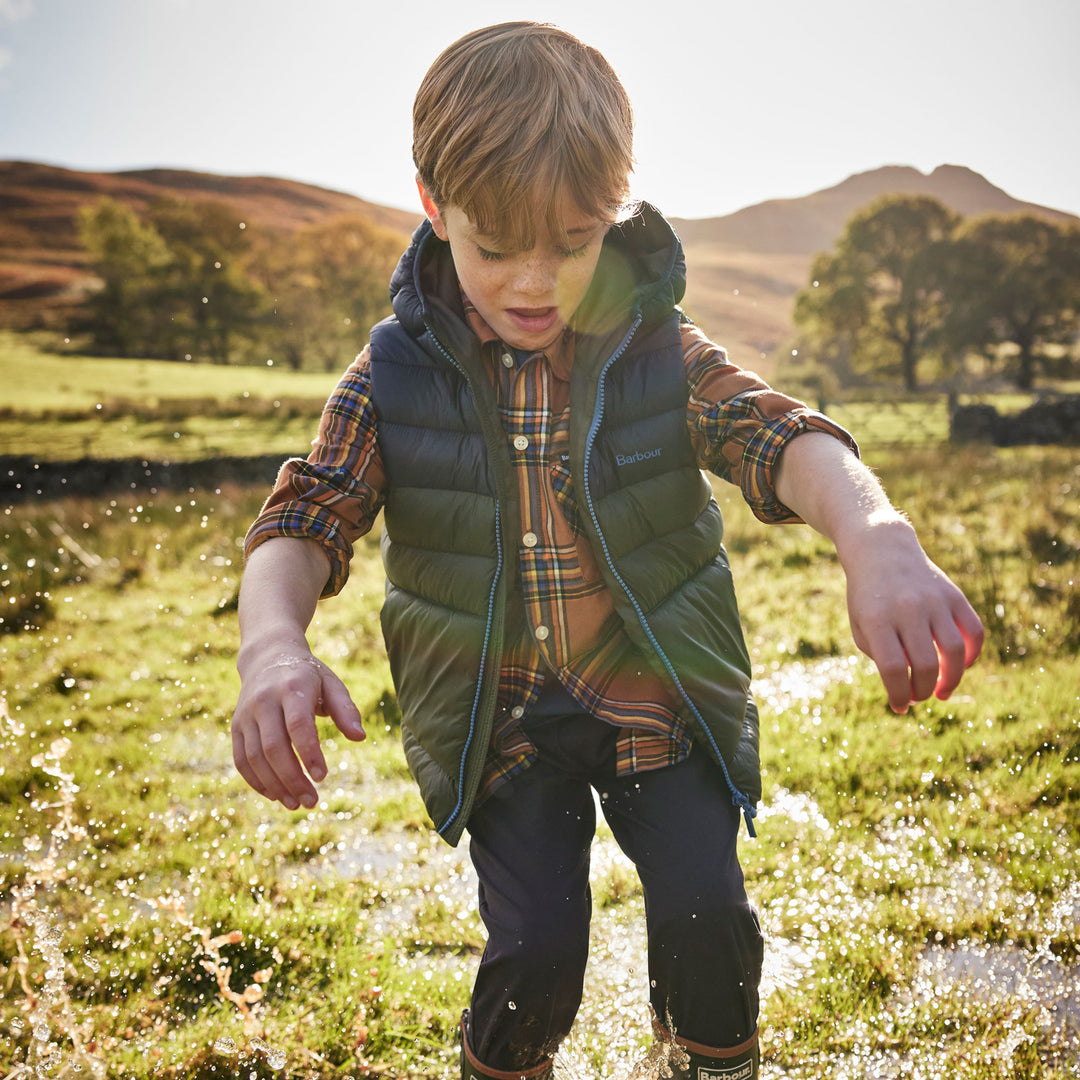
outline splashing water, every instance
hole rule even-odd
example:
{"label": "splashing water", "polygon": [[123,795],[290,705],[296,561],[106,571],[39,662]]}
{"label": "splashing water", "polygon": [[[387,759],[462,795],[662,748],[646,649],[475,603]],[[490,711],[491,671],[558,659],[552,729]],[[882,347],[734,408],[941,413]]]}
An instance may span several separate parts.
{"label": "splashing water", "polygon": [[[920,823],[884,821],[876,826],[877,847],[854,847],[810,795],[780,788],[771,792],[761,818],[788,821],[800,838],[827,839],[835,862],[814,878],[814,890],[799,888],[767,905],[763,913],[768,939],[762,996],[799,987],[823,956],[829,920],[841,916],[856,923],[872,899],[856,893],[842,867],[859,858],[884,877],[915,878],[910,899],[945,929],[985,903],[1008,907],[1039,946],[1033,950],[1014,945],[958,941],[924,948],[910,986],[901,986],[888,1008],[898,1011],[944,995],[968,996],[974,1002],[1012,1003],[1012,1025],[994,1050],[1004,1065],[1033,1038],[1020,1022],[1029,1010],[1043,1010],[1044,1022],[1075,1042],[1080,1034],[1080,998],[1075,971],[1049,950],[1054,938],[1066,940],[1080,920],[1080,884],[1063,890],[1050,913],[1024,923],[1025,897],[1012,894],[1008,873],[967,857],[950,858],[948,883],[928,878],[915,854],[934,839]],[[71,742],[58,738],[33,760],[56,789],[34,801],[35,826],[21,842],[29,858],[25,879],[13,899],[13,919],[19,919],[17,972],[25,999],[22,1026],[11,1024],[12,1031],[33,1036],[23,1059],[9,1066],[7,1076],[108,1075],[102,1051],[83,1038],[84,1023],[65,982],[66,966],[77,961],[96,973],[101,967],[63,920],[54,901],[69,855],[86,834],[76,819],[74,774],[63,767],[71,756]],[[557,1056],[557,1080],[667,1080],[678,1050],[649,1040],[644,917],[640,896],[629,894],[596,911],[585,1001],[574,1032]],[[370,912],[370,926],[382,934],[409,922],[423,893],[415,884],[433,873],[440,879],[431,891],[456,910],[472,908],[476,881],[460,850],[448,851],[436,837],[390,830],[325,844],[325,872],[348,877],[376,873],[387,882],[384,901]],[[287,1067],[287,1054],[271,1046],[261,1010],[263,994],[278,958],[235,988],[226,954],[242,940],[237,930],[212,936],[188,914],[183,898],[170,894],[141,900],[144,907],[183,926],[193,961],[212,976],[219,996],[242,1022],[245,1039],[222,1033],[211,1047],[220,1060],[218,1075],[248,1075],[253,1057],[275,1070]],[[850,1055],[830,1064],[830,1074],[844,1080],[935,1076],[931,1048],[923,1055],[877,1051],[872,1030],[852,1026]],[[634,871],[610,836],[600,835],[593,848],[594,877],[616,881]],[[26,735],[0,701],[0,732],[9,743]],[[449,958],[466,989],[472,964],[467,956]],[[804,666],[801,694],[811,692],[820,669]],[[439,959],[419,954],[406,961],[428,972]],[[172,809],[178,830],[185,828],[185,811]],[[179,957],[165,979],[180,971],[185,961]],[[780,684],[766,684],[766,693],[780,695]],[[789,689],[800,680],[784,676]]]}
{"label": "splashing water", "polygon": [[[45,816],[55,811],[55,819],[49,831],[49,842],[23,844],[26,850],[37,855],[28,862],[22,883],[12,889],[10,923],[17,949],[15,964],[33,1036],[22,1064],[17,1062],[10,1076],[33,1072],[41,1076],[64,1064],[66,1050],[71,1071],[87,1071],[96,1080],[105,1080],[105,1062],[90,1052],[82,1037],[78,1014],[70,998],[65,980],[66,960],[63,951],[64,927],[59,917],[49,910],[48,900],[64,877],[63,864],[68,846],[85,838],[85,831],[75,820],[74,812],[76,789],[74,774],[64,771],[61,763],[72,747],[69,738],[59,738],[52,741],[47,751],[34,756],[31,763],[56,781],[57,802],[33,801],[32,810]],[[4,738],[3,750],[7,753],[11,739],[23,736],[26,730],[10,716],[5,699],[0,698],[0,730]],[[30,976],[35,957],[43,967],[38,981]],[[26,930],[33,931],[28,942]]]}
{"label": "splashing water", "polygon": [[[31,808],[46,828],[47,840],[33,833],[23,839],[24,850],[36,856],[27,862],[21,883],[11,889],[9,924],[16,946],[15,968],[22,993],[26,1022],[16,1016],[9,1025],[13,1034],[20,1034],[28,1024],[32,1037],[21,1061],[12,1056],[4,1080],[34,1076],[44,1080],[60,1080],[70,1074],[87,1074],[94,1080],[105,1080],[108,1074],[106,1063],[84,1036],[86,1028],[65,981],[69,961],[64,949],[68,929],[56,910],[79,844],[87,838],[87,829],[76,821],[75,806],[78,789],[72,772],[65,771],[63,761],[73,748],[70,738],[53,739],[47,750],[31,757],[31,765],[55,781],[55,801],[39,797],[31,801]],[[238,1008],[248,1032],[258,1027],[257,1005],[273,969],[255,972],[252,983],[239,993],[230,987],[231,967],[222,959],[221,948],[242,941],[239,930],[215,937],[188,918],[182,897],[167,896],[148,899],[147,906],[168,912],[190,932],[199,964],[216,979],[221,997]],[[11,716],[5,699],[0,696],[0,753],[14,753],[17,741],[26,735],[25,727]],[[287,1056],[253,1035],[250,1047],[262,1054],[271,1069],[281,1069]],[[240,1051],[234,1038],[222,1035],[212,1047],[218,1054],[231,1055]],[[84,954],[81,959],[94,974],[101,970],[100,960]],[[119,977],[119,969],[112,968],[110,977]]]}

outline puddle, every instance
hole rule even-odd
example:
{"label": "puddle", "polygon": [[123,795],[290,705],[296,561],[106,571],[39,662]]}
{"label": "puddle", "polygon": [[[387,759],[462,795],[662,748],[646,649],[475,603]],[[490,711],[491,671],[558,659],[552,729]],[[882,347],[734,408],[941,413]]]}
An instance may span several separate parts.
{"label": "puddle", "polygon": [[[779,789],[771,792],[760,819],[783,818],[794,824],[799,837],[828,838],[838,867],[850,856],[870,861],[887,871],[901,869],[918,873],[909,898],[944,929],[989,905],[1041,948],[963,941],[926,947],[919,958],[912,979],[887,1003],[884,1016],[935,1002],[939,1016],[956,997],[958,1017],[972,1003],[1005,1010],[1015,1029],[995,1050],[1004,1060],[1029,1037],[1021,1023],[1032,1014],[1057,1048],[1080,1044],[1080,965],[1064,963],[1049,950],[1055,940],[1074,940],[1080,932],[1080,882],[1066,887],[1050,908],[1016,891],[1005,870],[967,857],[949,861],[947,885],[927,882],[926,831],[918,825],[885,822],[876,830],[876,845],[850,845],[809,794]],[[642,1080],[660,1075],[639,1067],[648,1043],[648,984],[644,911],[640,895],[595,908],[584,1002],[573,1032],[560,1055],[558,1080]],[[460,919],[475,919],[476,880],[464,843],[452,850],[432,832],[367,826],[351,814],[325,815],[335,831],[316,857],[291,872],[377,881],[383,899],[366,911],[367,931],[375,938],[399,936],[425,904],[443,903]],[[49,994],[26,1022],[36,1026],[33,1063],[6,1074],[57,1076],[56,1066],[96,1078],[107,1075],[107,1061],[70,1036],[79,1030],[65,984],[66,952],[58,920],[36,902],[33,885],[58,881],[61,864],[83,838],[74,816],[75,786],[67,763],[78,755],[74,743],[60,738],[42,756],[40,765],[56,784],[57,801],[37,806],[54,825],[41,836],[27,835],[23,841],[31,872],[31,887],[13,898],[13,911],[27,927],[28,961],[45,968]],[[823,930],[841,912],[849,922],[876,899],[856,895],[847,874],[822,867],[811,888],[800,885],[762,911],[767,940],[761,999],[803,986],[823,952]],[[766,1078],[834,1076],[840,1080],[937,1079],[934,1062],[947,1060],[939,1049],[881,1052],[876,1030],[866,1023],[851,1035],[852,1054],[827,1062],[807,1061],[795,1070],[765,1069]],[[798,665],[761,680],[774,708],[789,695],[822,692],[854,667],[849,659]],[[446,974],[459,983],[464,1004],[476,965],[476,955],[427,954],[404,950],[400,961],[423,980]],[[592,878],[598,897],[608,881],[634,872],[612,837],[603,832],[594,842]],[[165,827],[179,835],[192,824],[195,811],[177,801],[164,814]],[[406,782],[364,776],[363,792],[396,793]],[[204,936],[202,956],[218,971],[224,940]],[[20,724],[3,711],[0,733],[15,743],[26,735]],[[214,771],[219,740],[207,740],[200,761]],[[178,897],[176,916],[195,928]],[[260,995],[257,983],[244,991],[254,1004]],[[769,929],[770,925],[795,928],[788,937]],[[266,1062],[277,1061],[277,1050],[266,1046]],[[156,915],[136,905],[138,919]]]}
{"label": "puddle", "polygon": [[1080,1037],[1080,966],[1066,963],[1047,951],[1032,951],[1014,945],[965,942],[949,946],[929,946],[920,957],[913,987],[915,1000],[930,1000],[944,993],[961,993],[984,1004],[1016,1006],[1020,1011],[1036,1011],[1040,1026],[1061,1039]]}
{"label": "puddle", "polygon": [[869,662],[859,654],[840,657],[828,657],[811,661],[772,662],[769,666],[755,665],[753,677],[753,692],[762,712],[777,715],[813,700],[821,699],[831,687],[840,683],[851,683],[860,670],[869,666]]}

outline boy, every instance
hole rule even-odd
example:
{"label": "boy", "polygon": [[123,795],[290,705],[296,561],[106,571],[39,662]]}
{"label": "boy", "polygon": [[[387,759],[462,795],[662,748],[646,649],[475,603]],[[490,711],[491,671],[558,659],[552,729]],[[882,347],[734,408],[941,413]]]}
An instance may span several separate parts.
{"label": "boy", "polygon": [[488,940],[462,1027],[463,1078],[546,1077],[580,1003],[589,924],[588,853],[595,825],[593,786],[617,840],[638,867],[646,900],[651,995],[659,1036],[679,1043],[672,1062],[696,1079],[756,1077],[761,935],[735,853],[740,810],[750,829],[760,791],[756,710],[716,505],[702,467],[735,481],[763,521],[804,520],[833,539],[846,573],[854,640],[876,661],[892,708],[952,691],[981,648],[982,626],[962,595],[928,559],[839,428],[735,366],[680,313],[684,268],[679,242],[659,213],[643,203],[627,214],[633,116],[621,84],[600,54],[551,26],[514,22],[474,32],[449,47],[426,75],[414,105],[414,155],[425,216],[391,283],[395,316],[380,324],[328,403],[310,459],[288,462],[249,537],[240,608],[242,689],[232,725],[236,766],[255,790],[291,809],[314,805],[326,768],[315,731],[314,715],[328,715],[348,738],[363,739],[361,719],[344,686],[308,649],[305,632],[319,597],[340,590],[353,543],[384,510],[387,589],[381,622],[401,709],[406,757],[437,829],[452,844],[468,829]]}

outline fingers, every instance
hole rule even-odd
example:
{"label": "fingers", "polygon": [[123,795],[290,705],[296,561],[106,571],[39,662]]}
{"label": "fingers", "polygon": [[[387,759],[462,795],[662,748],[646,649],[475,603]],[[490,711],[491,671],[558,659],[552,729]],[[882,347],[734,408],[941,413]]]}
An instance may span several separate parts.
{"label": "fingers", "polygon": [[965,667],[971,666],[980,655],[984,641],[985,633],[983,625],[978,615],[965,599],[961,598],[963,602],[961,608],[956,617],[956,623],[963,638],[965,646]]}
{"label": "fingers", "polygon": [[322,682],[322,694],[316,710],[319,715],[329,716],[344,736],[354,741],[361,741],[367,737],[363,727],[361,715],[344,684],[331,672],[326,669]]}
{"label": "fingers", "polygon": [[874,662],[887,695],[889,707],[896,713],[904,713],[915,698],[913,673],[909,665],[908,656],[899,637],[894,634],[890,640],[882,639],[871,641],[861,648]]}
{"label": "fingers", "polygon": [[958,604],[932,614],[924,613],[896,629],[884,624],[873,631],[856,636],[857,645],[875,661],[892,710],[898,713],[906,712],[911,703],[926,700],[932,695],[941,700],[947,700],[957,687],[965,670],[978,658],[983,642],[982,623],[961,595]]}
{"label": "fingers", "polygon": [[[317,790],[306,774],[293,748],[292,735],[283,709],[264,706],[258,714],[244,713],[238,708],[233,727],[234,762],[244,779],[259,793],[270,800],[279,802],[291,811],[304,805],[310,808],[317,804]],[[322,756],[319,750],[309,771],[320,781],[325,775],[325,763],[318,769]],[[314,719],[311,715],[310,724],[312,735],[316,741]],[[293,730],[305,741],[293,718]]]}
{"label": "fingers", "polygon": [[232,732],[234,762],[243,779],[257,792],[291,810],[318,805],[316,784],[327,777],[327,765],[319,743],[315,714],[330,716],[345,736],[356,741],[365,738],[360,715],[342,682],[312,657],[310,663],[273,664],[243,688],[233,719]]}

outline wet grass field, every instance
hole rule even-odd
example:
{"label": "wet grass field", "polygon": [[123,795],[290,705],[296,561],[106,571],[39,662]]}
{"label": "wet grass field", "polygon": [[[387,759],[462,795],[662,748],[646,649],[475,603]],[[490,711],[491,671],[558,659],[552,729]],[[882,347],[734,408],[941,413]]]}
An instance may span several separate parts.
{"label": "wet grass field", "polygon": [[[434,838],[403,762],[377,616],[383,585],[375,539],[361,543],[346,593],[321,607],[312,635],[317,653],[345,678],[367,719],[369,739],[356,747],[326,732],[330,771],[318,809],[290,814],[250,793],[232,770],[227,721],[237,688],[235,605],[241,538],[264,493],[226,487],[30,501],[0,509],[0,1077],[450,1078],[456,1075],[456,1025],[483,940],[466,853]],[[759,526],[729,490],[720,491],[762,709],[766,797],[756,840],[741,843],[748,884],[768,938],[762,1021],[765,1078],[1059,1078],[1080,1076],[1080,768],[1080,464],[1074,449],[952,449],[877,451],[870,460],[916,525],[931,556],[964,586],[989,629],[984,655],[951,702],[923,704],[900,718],[887,711],[875,675],[850,644],[839,568],[827,545],[803,528]],[[648,1047],[642,901],[634,873],[602,825],[594,855],[594,944],[585,1005],[559,1066],[573,1080],[656,1076],[636,1066]]]}

